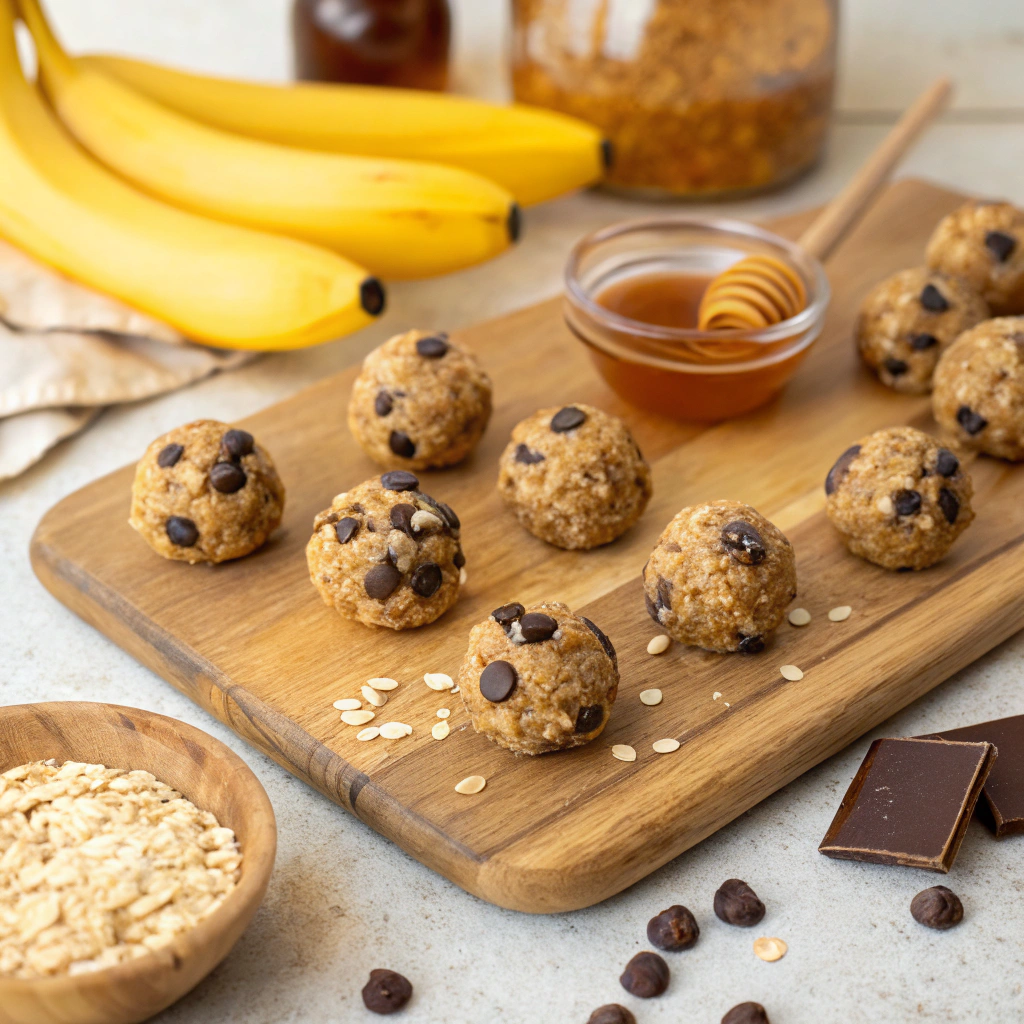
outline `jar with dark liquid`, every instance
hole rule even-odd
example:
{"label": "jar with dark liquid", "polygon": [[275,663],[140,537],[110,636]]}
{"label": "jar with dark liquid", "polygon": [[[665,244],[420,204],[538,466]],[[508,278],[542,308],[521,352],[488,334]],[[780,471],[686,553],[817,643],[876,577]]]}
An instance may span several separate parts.
{"label": "jar with dark liquid", "polygon": [[447,89],[451,23],[449,0],[294,0],[292,24],[297,78],[308,80],[442,90]]}

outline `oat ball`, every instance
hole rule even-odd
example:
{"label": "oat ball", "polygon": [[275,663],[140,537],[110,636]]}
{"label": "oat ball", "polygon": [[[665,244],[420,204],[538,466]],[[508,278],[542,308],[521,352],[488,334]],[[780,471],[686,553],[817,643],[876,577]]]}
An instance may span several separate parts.
{"label": "oat ball", "polygon": [[926,256],[928,267],[965,278],[986,300],[994,315],[1024,313],[1024,212],[1007,202],[976,200],[965,204],[941,220],[928,242]]}
{"label": "oat ball", "polygon": [[526,608],[517,602],[502,606],[471,631],[468,650],[459,674],[460,693],[475,730],[504,748],[531,755],[581,746],[596,738],[605,728],[616,694],[619,679],[616,654],[610,639],[588,618],[575,616],[564,603],[546,602]]}
{"label": "oat ball", "polygon": [[649,615],[678,641],[711,651],[754,653],[762,651],[797,592],[795,560],[791,544],[781,531],[749,505],[733,501],[721,500],[682,509],[664,530],[643,570],[645,601]]}
{"label": "oat ball", "polygon": [[862,358],[884,384],[900,392],[920,394],[931,390],[932,376],[939,356],[960,334],[990,316],[987,304],[966,280],[923,268],[913,268],[893,275],[874,287],[863,302],[856,328],[856,341]]}
{"label": "oat ball", "polygon": [[1024,317],[1005,317],[986,321],[964,334],[944,354],[936,370],[933,410],[936,421],[963,446],[1011,461],[1024,460]]}
{"label": "oat ball", "polygon": [[157,553],[168,559],[197,563],[218,563],[247,555],[262,545],[281,522],[286,492],[269,454],[246,432],[214,420],[197,420],[173,430],[153,441],[138,464],[132,488],[132,499],[129,523]]}
{"label": "oat ball", "polygon": [[419,491],[419,482],[413,474],[399,469],[371,479],[335,497],[330,508],[315,516],[313,534],[305,550],[311,579],[326,604],[334,608],[343,618],[399,630],[414,628],[433,622],[457,601],[465,559],[460,546],[460,520],[450,507]]}
{"label": "oat ball", "polygon": [[880,430],[864,438],[844,452],[829,471],[825,484],[828,517],[842,535],[850,551],[884,568],[895,570],[923,569],[939,561],[973,518],[971,480],[955,455],[930,436],[909,426]]}
{"label": "oat ball", "polygon": [[445,333],[429,333],[414,330],[391,338],[368,355],[354,384],[348,410],[348,426],[367,456],[386,468],[422,469],[447,467],[462,461],[478,444],[491,416],[491,382],[474,357],[453,345]]}
{"label": "oat ball", "polygon": [[559,548],[574,550],[591,548],[614,541],[638,520],[652,495],[651,471],[625,424],[617,418],[587,404],[542,409],[516,425],[500,460],[498,490],[523,527],[539,538]]}

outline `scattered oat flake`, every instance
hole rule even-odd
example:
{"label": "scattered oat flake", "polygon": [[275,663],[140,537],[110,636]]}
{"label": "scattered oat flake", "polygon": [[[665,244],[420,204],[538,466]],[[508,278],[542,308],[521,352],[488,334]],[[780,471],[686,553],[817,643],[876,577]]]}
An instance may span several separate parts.
{"label": "scattered oat flake", "polygon": [[375,713],[368,710],[351,710],[342,712],[341,719],[345,724],[353,726],[360,726],[365,725],[375,717]]}
{"label": "scattered oat flake", "polygon": [[442,673],[426,673],[423,678],[429,688],[436,691],[451,690],[454,686],[454,681],[449,675]]}
{"label": "scattered oat flake", "polygon": [[482,791],[486,784],[486,780],[483,776],[473,775],[465,778],[455,785],[455,791],[464,795],[474,795]]}
{"label": "scattered oat flake", "polygon": [[804,672],[797,666],[788,664],[780,667],[780,673],[787,681],[798,681],[804,678]]}
{"label": "scattered oat flake", "polygon": [[398,739],[407,736],[406,726],[402,723],[396,722],[386,722],[380,728],[380,735],[386,739]]}
{"label": "scattered oat flake", "polygon": [[716,701],[722,697],[722,693],[718,691],[714,691],[712,699]]}
{"label": "scattered oat flake", "polygon": [[811,620],[811,615],[805,608],[797,608],[790,611],[788,615],[788,620],[791,625],[799,627],[807,625]]}
{"label": "scattered oat flake", "polygon": [[333,707],[340,711],[351,711],[358,710],[361,706],[361,701],[353,698],[346,698],[334,702]]}
{"label": "scattered oat flake", "polygon": [[828,618],[834,622],[842,622],[849,618],[852,612],[852,606],[837,606],[829,611]]}
{"label": "scattered oat flake", "polygon": [[436,713],[437,717],[441,719],[446,719],[451,715],[450,709],[446,708],[439,708]]}
{"label": "scattered oat flake", "polygon": [[788,950],[788,944],[783,940],[776,937],[760,937],[753,942],[754,953],[765,962],[773,962],[782,958]]}
{"label": "scattered oat flake", "polygon": [[631,746],[623,744],[617,744],[612,746],[611,750],[613,757],[621,761],[628,762],[632,762],[636,760],[637,754],[635,749]]}
{"label": "scattered oat flake", "polygon": [[640,699],[642,703],[648,706],[655,706],[661,703],[663,698],[662,690],[655,688],[645,690],[640,693]]}
{"label": "scattered oat flake", "polygon": [[460,689],[458,685],[455,685],[451,690],[451,694],[455,694],[460,692]]}
{"label": "scattered oat flake", "polygon": [[380,729],[372,726],[361,730],[355,738],[360,741],[368,741],[380,736]]}
{"label": "scattered oat flake", "polygon": [[668,635],[662,634],[654,637],[650,640],[647,646],[647,652],[652,655],[658,655],[664,653],[669,647],[671,643],[671,639]]}
{"label": "scattered oat flake", "polygon": [[724,706],[727,708],[730,708],[731,706],[732,705],[728,702],[724,702]]}
{"label": "scattered oat flake", "polygon": [[654,751],[658,753],[670,753],[678,750],[680,746],[680,742],[673,738],[665,738],[655,741],[652,745]]}
{"label": "scattered oat flake", "polygon": [[399,684],[396,680],[386,677],[378,677],[367,680],[367,684],[378,691],[391,691],[397,688]]}
{"label": "scattered oat flake", "polygon": [[365,700],[374,707],[383,707],[387,702],[387,698],[384,694],[379,692],[368,684],[361,687],[361,692]]}
{"label": "scattered oat flake", "polygon": [[450,731],[450,727],[447,721],[441,720],[434,724],[431,730],[432,737],[436,740],[442,740],[448,736]]}

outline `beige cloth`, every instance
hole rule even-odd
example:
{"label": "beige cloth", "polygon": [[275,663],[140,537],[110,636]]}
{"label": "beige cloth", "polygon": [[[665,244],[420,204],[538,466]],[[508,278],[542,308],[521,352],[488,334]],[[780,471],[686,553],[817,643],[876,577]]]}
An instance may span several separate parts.
{"label": "beige cloth", "polygon": [[218,371],[232,369],[256,358],[254,353],[214,349],[191,343],[167,325],[67,279],[0,241],[0,481],[15,476],[33,464],[58,442],[86,427],[104,406],[148,398],[185,386]]}

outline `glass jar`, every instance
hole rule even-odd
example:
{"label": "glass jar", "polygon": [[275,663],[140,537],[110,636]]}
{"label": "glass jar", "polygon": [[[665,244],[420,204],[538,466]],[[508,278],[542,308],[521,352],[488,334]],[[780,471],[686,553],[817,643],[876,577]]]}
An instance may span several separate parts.
{"label": "glass jar", "polygon": [[838,0],[514,0],[513,81],[515,99],[572,114],[598,126],[615,146],[615,160],[607,180],[614,186],[680,195],[702,196],[760,190],[783,183],[809,168],[821,154],[831,113],[835,66]]}

